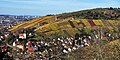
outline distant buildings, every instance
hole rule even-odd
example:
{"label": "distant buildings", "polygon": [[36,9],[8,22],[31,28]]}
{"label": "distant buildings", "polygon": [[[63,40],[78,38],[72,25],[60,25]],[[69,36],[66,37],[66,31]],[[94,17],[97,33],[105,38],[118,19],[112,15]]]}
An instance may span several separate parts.
{"label": "distant buildings", "polygon": [[0,15],[0,27],[8,27],[14,24],[22,23],[23,22],[34,19],[35,18],[39,18],[41,16],[32,16],[26,15],[24,16],[20,15],[22,16],[10,15]]}

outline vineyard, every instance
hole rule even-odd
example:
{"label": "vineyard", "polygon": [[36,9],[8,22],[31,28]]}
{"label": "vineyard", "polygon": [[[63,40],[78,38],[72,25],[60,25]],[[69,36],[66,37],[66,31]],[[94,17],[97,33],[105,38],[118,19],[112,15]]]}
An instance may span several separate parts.
{"label": "vineyard", "polygon": [[[44,27],[44,25],[39,27],[40,28],[36,31],[39,32],[43,32],[47,34],[52,34],[54,32],[55,34],[55,32],[59,34],[63,32],[65,33],[63,34],[66,34],[65,31],[68,33],[69,33],[70,36],[74,36],[76,32],[77,34],[79,32],[78,29],[80,28],[84,28],[88,30],[92,29],[96,29],[98,27],[105,27],[107,29],[112,30],[118,25],[114,23],[116,23],[116,21],[114,20],[74,20],[72,21],[67,21],[61,22],[57,22],[45,25]],[[120,21],[117,21],[118,24]]]}
{"label": "vineyard", "polygon": [[44,17],[33,19],[35,20],[28,21],[17,25],[10,29],[8,30],[11,31],[17,31],[21,29],[36,28],[35,30],[37,33],[41,33],[39,32],[44,33],[50,35],[56,33],[63,35],[72,36],[74,36],[76,32],[77,34],[79,31],[79,29],[86,29],[88,31],[92,29],[95,29],[99,27],[104,27],[109,30],[112,30],[116,28],[116,26],[119,26],[120,21],[118,20],[93,20],[81,19],[77,20],[79,19],[75,20],[76,19],[72,20],[72,18],[69,18],[58,20],[56,22],[55,17],[56,16],[44,16]]}
{"label": "vineyard", "polygon": [[48,16],[44,17],[38,18],[25,22],[24,22],[15,26],[11,29],[8,30],[11,31],[15,31],[19,29],[24,29],[32,27],[35,27],[41,24],[42,23],[48,22],[51,23],[55,20],[54,17],[55,16]]}

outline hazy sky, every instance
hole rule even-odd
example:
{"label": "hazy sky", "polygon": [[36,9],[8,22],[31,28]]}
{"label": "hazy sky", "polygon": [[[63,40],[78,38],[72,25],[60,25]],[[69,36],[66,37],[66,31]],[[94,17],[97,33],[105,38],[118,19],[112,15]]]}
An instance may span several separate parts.
{"label": "hazy sky", "polygon": [[82,10],[86,9],[99,8],[115,7],[120,7],[120,0],[0,0],[0,14],[5,14],[20,15],[40,15],[55,14],[67,12],[70,12]]}

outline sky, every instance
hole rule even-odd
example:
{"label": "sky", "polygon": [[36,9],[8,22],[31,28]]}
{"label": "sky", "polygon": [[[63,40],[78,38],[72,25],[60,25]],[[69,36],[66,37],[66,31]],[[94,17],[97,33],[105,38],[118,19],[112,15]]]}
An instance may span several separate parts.
{"label": "sky", "polygon": [[43,16],[49,14],[57,14],[71,12],[83,10],[87,9],[100,8],[107,8],[112,7],[116,8],[120,7],[120,0],[0,0],[0,14],[4,14],[17,15],[34,15]]}

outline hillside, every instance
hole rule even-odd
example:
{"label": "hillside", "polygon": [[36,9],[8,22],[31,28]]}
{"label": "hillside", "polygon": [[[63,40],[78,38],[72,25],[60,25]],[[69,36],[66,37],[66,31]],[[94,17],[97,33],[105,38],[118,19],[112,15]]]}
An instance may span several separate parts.
{"label": "hillside", "polygon": [[104,19],[102,20],[107,19],[107,20],[116,19],[120,19],[120,8],[114,8],[110,7],[112,8],[99,8],[93,9],[85,10],[74,12],[67,13],[59,14],[57,15],[59,19],[64,19],[65,18],[72,17],[76,19]]}
{"label": "hillside", "polygon": [[[74,34],[79,32],[79,29],[82,29],[80,28],[84,29],[88,30],[88,31],[92,29],[96,29],[100,27],[112,30],[115,29],[116,29],[116,28],[119,24],[120,23],[119,19],[120,9],[118,8],[119,9],[115,8],[114,9],[112,8],[98,8],[96,9],[84,10],[76,12],[68,13],[59,14],[55,16],[55,15],[44,16],[39,18],[34,19],[26,22],[24,22],[20,24],[15,25],[15,26],[8,30],[14,32],[15,32],[19,30],[19,32],[22,28],[23,29],[35,28],[35,31],[38,33],[43,33],[51,35],[51,34],[62,33],[64,35],[70,36],[74,36]],[[115,15],[116,17],[116,18],[114,17]],[[96,16],[97,15],[99,16]],[[94,17],[96,18],[93,18]],[[109,20],[106,20],[107,19]],[[115,20],[112,20],[113,19]],[[69,33],[70,32],[72,33]]]}
{"label": "hillside", "polygon": [[[78,47],[78,49],[71,51],[71,52],[64,55],[61,55],[60,58],[63,58],[60,60],[119,60],[120,58],[120,51],[119,47],[120,47],[119,43],[120,43],[119,39],[120,33],[120,9],[112,8],[98,8],[96,9],[86,10],[75,12],[70,13],[66,13],[55,15],[49,15],[38,18],[18,24],[9,29],[9,31],[14,32],[22,33],[33,33],[34,34],[28,37],[29,39],[27,40],[42,41],[49,41],[51,45],[52,41],[53,41],[53,44],[56,46],[52,46],[57,48],[54,48],[56,51],[52,50],[57,54],[54,55],[59,57],[58,53],[60,52],[56,52],[57,50],[59,51],[57,47],[57,46],[59,47],[59,45],[56,45],[57,44],[60,44],[60,46],[61,47],[65,48],[63,49],[69,48],[73,49],[72,45],[75,44],[74,48],[75,47]],[[70,43],[70,47],[66,42],[70,42],[66,40],[68,39],[61,39],[61,42],[58,42],[57,39],[60,38],[71,38],[72,37],[74,42],[75,41],[84,40],[86,37],[86,41],[89,40],[90,44],[89,46],[84,46],[84,48],[79,46],[80,44],[74,43],[72,42],[72,38],[71,40],[72,46]],[[78,38],[82,38],[77,40],[73,39],[76,38],[76,34],[81,35],[83,35]],[[94,39],[87,38],[88,35],[90,37]],[[66,47],[61,45],[64,45],[62,44],[66,44]],[[18,32],[22,30],[23,30],[22,32]],[[52,56],[54,60],[54,58],[56,57]],[[30,28],[34,28],[34,31],[33,29]],[[24,32],[24,28],[25,30],[25,32]],[[54,43],[55,41],[57,42],[55,43]],[[45,44],[44,42],[43,44]],[[31,31],[32,29],[32,32]],[[119,40],[116,40],[117,39]],[[114,40],[116,41],[113,41]]]}

